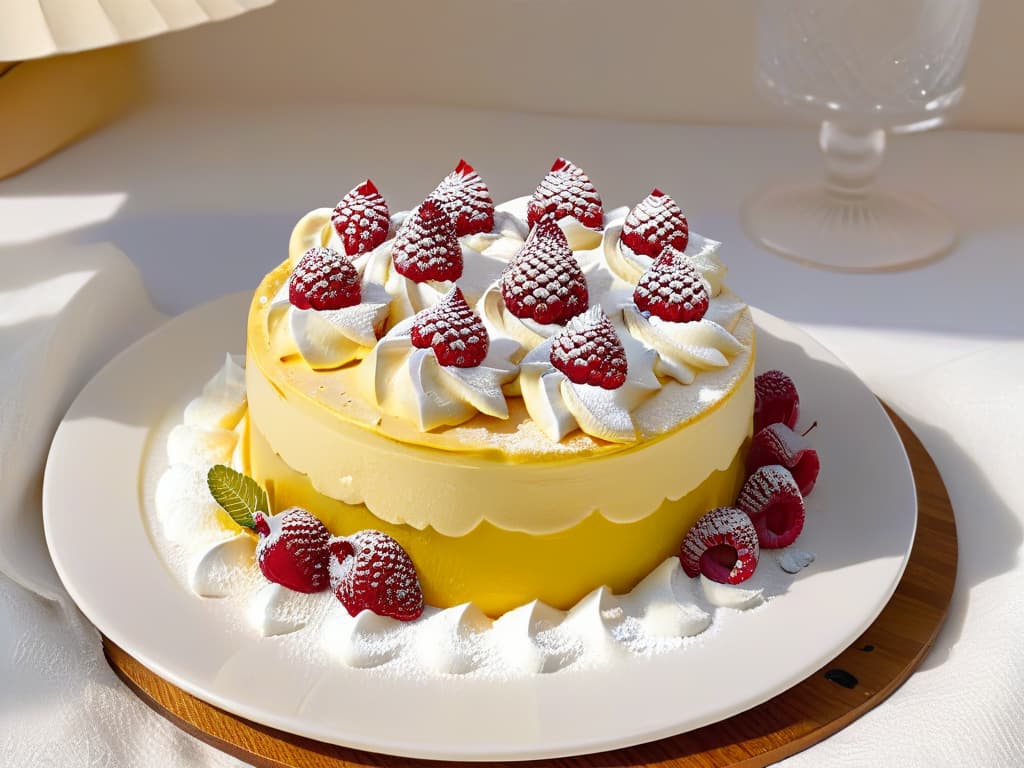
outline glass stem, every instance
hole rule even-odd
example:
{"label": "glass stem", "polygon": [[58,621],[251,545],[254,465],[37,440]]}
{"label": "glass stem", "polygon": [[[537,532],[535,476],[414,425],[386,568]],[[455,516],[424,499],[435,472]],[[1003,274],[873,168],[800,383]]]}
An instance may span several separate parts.
{"label": "glass stem", "polygon": [[873,183],[881,164],[885,149],[885,131],[880,129],[860,130],[848,129],[829,121],[824,121],[820,129],[819,144],[825,163],[826,189],[833,195],[847,199],[865,198]]}

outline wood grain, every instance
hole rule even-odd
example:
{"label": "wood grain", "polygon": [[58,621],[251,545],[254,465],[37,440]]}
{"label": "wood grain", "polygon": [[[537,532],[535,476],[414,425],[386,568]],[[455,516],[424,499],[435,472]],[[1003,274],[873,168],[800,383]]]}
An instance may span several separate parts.
{"label": "wood grain", "polygon": [[[624,766],[675,768],[752,768],[767,765],[822,741],[886,699],[925,658],[943,621],[953,592],[957,562],[956,527],[949,498],[933,461],[907,425],[889,411],[910,457],[918,496],[918,529],[908,565],[896,592],[875,623],[843,653],[801,683],[761,705],[726,720],[681,735],[638,746],[579,757],[521,763],[569,768]],[[320,743],[251,723],[207,704],[164,681],[109,641],[105,641],[106,656],[116,672],[141,698],[181,728],[220,749],[257,766],[279,768],[345,768],[355,766],[429,766],[443,763],[392,757]],[[825,676],[836,670],[843,670],[859,681],[850,689]]]}

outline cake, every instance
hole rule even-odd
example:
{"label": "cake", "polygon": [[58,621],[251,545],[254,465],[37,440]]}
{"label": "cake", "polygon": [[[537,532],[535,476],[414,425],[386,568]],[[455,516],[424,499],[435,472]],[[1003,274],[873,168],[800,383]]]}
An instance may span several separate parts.
{"label": "cake", "polygon": [[[733,505],[747,476],[755,408],[755,331],[748,307],[725,286],[719,243],[692,232],[677,203],[658,189],[632,206],[607,211],[586,173],[560,158],[532,195],[494,206],[482,178],[464,161],[411,211],[393,214],[371,180],[358,185],[334,208],[315,209],[300,220],[291,234],[288,257],[264,278],[255,292],[248,317],[245,377],[247,412],[236,464],[267,492],[269,508],[306,510],[341,542],[374,530],[396,542],[413,566],[426,604],[441,608],[471,603],[492,618],[535,600],[566,611],[600,586],[624,594],[673,556],[709,510]],[[722,581],[739,568],[735,555],[722,561]],[[693,553],[698,561],[717,539],[706,537]],[[792,456],[801,447],[783,434]]]}

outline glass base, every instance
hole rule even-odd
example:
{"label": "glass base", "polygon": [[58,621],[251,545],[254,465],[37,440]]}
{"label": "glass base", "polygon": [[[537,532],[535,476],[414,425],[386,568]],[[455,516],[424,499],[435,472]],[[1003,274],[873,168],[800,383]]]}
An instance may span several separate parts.
{"label": "glass base", "polygon": [[912,195],[877,189],[858,197],[846,197],[830,192],[822,183],[806,182],[775,185],[757,194],[746,202],[742,216],[744,228],[752,239],[783,257],[808,265],[837,271],[868,272],[904,269],[924,264],[945,256],[956,243],[956,232],[948,216],[925,201]]}

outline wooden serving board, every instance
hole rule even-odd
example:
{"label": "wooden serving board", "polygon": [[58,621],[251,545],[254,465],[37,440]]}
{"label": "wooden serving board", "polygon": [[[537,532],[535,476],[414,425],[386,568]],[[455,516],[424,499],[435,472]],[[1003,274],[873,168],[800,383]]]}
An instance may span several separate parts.
{"label": "wooden serving board", "polygon": [[[911,674],[927,654],[944,619],[954,589],[957,560],[957,536],[951,503],[935,464],[907,425],[889,410],[910,459],[918,495],[918,527],[909,562],[894,595],[876,621],[849,648],[804,681],[763,704],[721,722],[660,741],[588,756],[521,763],[572,768],[591,766],[659,766],[665,768],[751,768],[768,765],[827,738],[885,700]],[[262,768],[350,768],[356,766],[429,766],[443,763],[392,757],[321,743],[255,724],[211,706],[168,683],[106,639],[105,650],[112,668],[143,700],[187,732],[220,749]]]}

